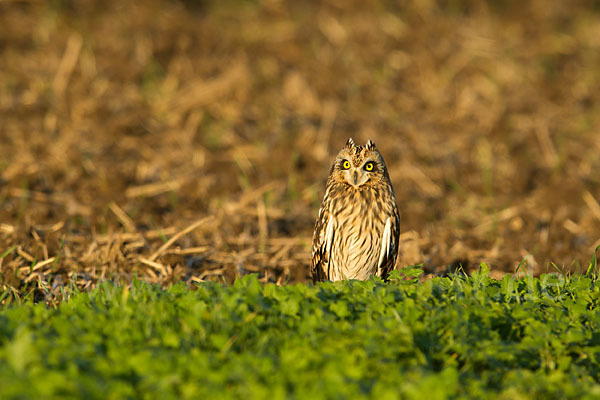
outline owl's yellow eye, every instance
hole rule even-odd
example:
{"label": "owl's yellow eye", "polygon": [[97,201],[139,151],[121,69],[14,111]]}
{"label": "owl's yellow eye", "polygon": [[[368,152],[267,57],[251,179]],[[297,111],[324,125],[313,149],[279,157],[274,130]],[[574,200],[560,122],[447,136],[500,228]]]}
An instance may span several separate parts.
{"label": "owl's yellow eye", "polygon": [[364,169],[369,172],[370,172],[374,170],[374,164],[373,162],[369,162],[365,164]]}
{"label": "owl's yellow eye", "polygon": [[350,162],[348,160],[344,160],[342,163],[342,168],[346,170],[350,168]]}

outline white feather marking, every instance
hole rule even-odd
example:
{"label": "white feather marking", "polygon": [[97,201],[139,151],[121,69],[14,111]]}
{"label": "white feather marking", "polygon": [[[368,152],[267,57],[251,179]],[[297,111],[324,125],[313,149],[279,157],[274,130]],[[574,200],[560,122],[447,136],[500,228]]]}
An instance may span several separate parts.
{"label": "white feather marking", "polygon": [[389,255],[390,244],[391,234],[391,217],[388,217],[383,233],[381,244],[380,255],[379,255],[377,275],[381,277],[381,269],[384,258]]}
{"label": "white feather marking", "polygon": [[330,214],[327,224],[326,234],[324,244],[327,253],[328,263],[331,259],[331,248],[333,240],[334,226],[333,216],[331,215]]}

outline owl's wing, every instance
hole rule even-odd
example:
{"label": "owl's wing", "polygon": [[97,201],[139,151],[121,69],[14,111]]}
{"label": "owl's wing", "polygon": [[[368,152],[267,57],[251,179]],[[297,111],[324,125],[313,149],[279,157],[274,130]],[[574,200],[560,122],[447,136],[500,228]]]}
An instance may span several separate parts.
{"label": "owl's wing", "polygon": [[322,207],[319,212],[319,215],[315,229],[313,240],[312,275],[313,283],[329,279],[329,261],[334,234],[335,220],[334,222],[333,216],[329,215],[325,207]]}
{"label": "owl's wing", "polygon": [[377,275],[386,281],[389,274],[394,268],[398,253],[399,231],[399,216],[396,206],[393,210],[393,215],[387,218],[384,230],[382,236],[380,253],[378,261],[378,266]]}

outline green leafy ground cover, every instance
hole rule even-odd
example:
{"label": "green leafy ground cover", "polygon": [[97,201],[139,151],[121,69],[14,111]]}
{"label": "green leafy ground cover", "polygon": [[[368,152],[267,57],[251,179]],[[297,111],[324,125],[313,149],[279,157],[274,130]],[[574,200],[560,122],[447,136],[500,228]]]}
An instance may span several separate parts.
{"label": "green leafy ground cover", "polygon": [[503,280],[491,280],[484,265],[478,273],[435,278],[421,283],[416,278],[421,270],[405,269],[389,283],[374,280],[287,286],[261,285],[254,276],[244,277],[231,286],[202,282],[195,291],[178,284],[166,290],[137,281],[129,288],[106,282],[90,292],[72,293],[69,299],[54,307],[28,302],[6,306],[0,312],[0,398],[205,398],[282,399],[413,398],[417,399],[468,398],[600,398],[600,338],[599,289],[594,276],[546,274],[539,278],[506,276]]}

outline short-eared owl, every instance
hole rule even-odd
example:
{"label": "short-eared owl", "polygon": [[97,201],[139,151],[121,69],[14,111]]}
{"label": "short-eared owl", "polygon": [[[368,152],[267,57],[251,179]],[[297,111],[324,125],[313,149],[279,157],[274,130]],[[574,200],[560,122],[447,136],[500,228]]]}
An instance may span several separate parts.
{"label": "short-eared owl", "polygon": [[312,258],[312,281],[354,279],[364,280],[373,275],[386,279],[389,273],[394,267],[398,253],[399,217],[394,191],[382,156],[370,139],[365,146],[358,145],[350,138],[335,159],[327,182],[325,195],[317,219],[313,237]]}

